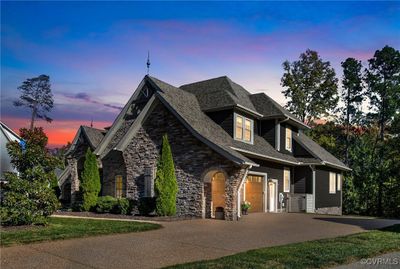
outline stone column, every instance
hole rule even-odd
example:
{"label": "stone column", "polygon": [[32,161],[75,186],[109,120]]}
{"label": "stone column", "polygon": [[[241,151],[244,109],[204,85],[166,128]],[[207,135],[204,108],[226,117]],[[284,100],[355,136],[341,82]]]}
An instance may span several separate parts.
{"label": "stone column", "polygon": [[71,205],[73,205],[77,202],[79,193],[79,186],[80,184],[78,174],[77,164],[77,160],[74,158],[69,158],[67,161],[69,168],[70,166],[71,176]]}

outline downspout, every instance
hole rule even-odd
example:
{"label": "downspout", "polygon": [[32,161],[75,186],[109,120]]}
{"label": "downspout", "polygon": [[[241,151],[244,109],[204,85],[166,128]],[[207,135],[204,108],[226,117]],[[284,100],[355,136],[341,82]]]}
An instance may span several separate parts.
{"label": "downspout", "polygon": [[249,164],[247,167],[243,177],[240,182],[237,192],[237,215],[238,221],[241,216],[241,211],[240,196],[240,192],[245,181],[249,170],[252,168],[252,165]]}
{"label": "downspout", "polygon": [[312,184],[313,200],[313,212],[315,213],[316,206],[315,205],[315,201],[316,195],[315,191],[316,175],[315,167],[314,167],[311,165],[309,165],[309,166],[312,171]]}

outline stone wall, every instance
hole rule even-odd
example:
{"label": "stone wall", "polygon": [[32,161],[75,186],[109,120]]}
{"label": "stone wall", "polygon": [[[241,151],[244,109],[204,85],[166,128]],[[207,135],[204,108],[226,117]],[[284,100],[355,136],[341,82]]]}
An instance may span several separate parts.
{"label": "stone wall", "polygon": [[[103,173],[103,177],[101,195],[104,196],[108,195],[115,196],[115,177],[120,174],[123,178],[123,189],[126,190],[126,170],[124,160],[121,152],[117,151],[110,151],[102,160]],[[130,197],[125,192],[122,196]]]}
{"label": "stone wall", "polygon": [[337,215],[342,215],[342,208],[340,207],[325,207],[323,208],[317,208],[315,211],[315,213],[320,214]]}
{"label": "stone wall", "polygon": [[[126,173],[124,180],[126,183],[126,197],[133,199],[137,199],[143,195],[144,191],[144,170],[148,167],[155,167],[161,150],[162,136],[167,133],[171,147],[174,160],[178,184],[177,205],[177,215],[182,216],[203,217],[203,212],[204,184],[203,179],[205,172],[211,169],[219,169],[224,171],[228,176],[226,183],[226,199],[225,218],[229,220],[235,219],[237,214],[237,187],[244,174],[244,169],[238,166],[215,152],[194,137],[162,104],[158,104],[122,154],[126,168]],[[113,180],[111,171],[120,169],[119,162],[114,160],[114,157],[113,158],[103,159],[103,170],[104,182],[109,182]],[[103,189],[107,190],[108,186]]]}

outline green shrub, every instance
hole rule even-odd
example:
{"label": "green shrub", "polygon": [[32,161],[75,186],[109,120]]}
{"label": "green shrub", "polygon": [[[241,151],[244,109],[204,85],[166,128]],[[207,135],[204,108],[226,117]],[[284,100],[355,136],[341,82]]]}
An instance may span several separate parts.
{"label": "green shrub", "polygon": [[126,215],[130,213],[131,209],[130,201],[126,198],[122,198],[118,199],[111,196],[101,196],[103,197],[98,197],[97,202],[95,207],[95,211],[98,213],[105,213],[122,214]]}
{"label": "green shrub", "polygon": [[158,162],[155,182],[156,202],[156,211],[158,215],[163,216],[171,216],[176,214],[176,195],[178,191],[178,187],[176,178],[173,157],[166,133],[163,137],[162,146],[162,150],[160,158]]}
{"label": "green shrub", "polygon": [[126,198],[121,198],[117,200],[117,204],[114,208],[114,212],[113,213],[126,215],[131,213],[131,206],[129,200]]}
{"label": "green shrub", "polygon": [[103,197],[98,197],[97,202],[95,209],[97,213],[111,213],[118,202],[117,199],[111,196],[101,196]]}
{"label": "green shrub", "polygon": [[144,197],[139,199],[139,203],[138,208],[140,215],[148,215],[156,210],[156,198],[152,197]]}
{"label": "green shrub", "polygon": [[0,215],[2,225],[16,225],[43,224],[47,222],[48,218],[58,207],[59,203],[51,187],[51,182],[54,177],[54,170],[59,164],[59,160],[49,154],[46,148],[47,142],[47,138],[42,128],[35,128],[31,130],[23,128],[20,131],[23,141],[25,141],[25,145],[19,143],[15,141],[7,143],[7,149],[13,165],[19,172],[19,174],[13,173],[6,173],[5,178],[8,182],[3,189],[3,198],[1,202]]}
{"label": "green shrub", "polygon": [[92,209],[96,204],[98,197],[98,195],[101,189],[100,177],[98,168],[96,155],[91,152],[90,148],[88,148],[85,156],[84,169],[82,173],[82,180],[81,187],[83,199],[82,208],[83,211],[88,211]]}

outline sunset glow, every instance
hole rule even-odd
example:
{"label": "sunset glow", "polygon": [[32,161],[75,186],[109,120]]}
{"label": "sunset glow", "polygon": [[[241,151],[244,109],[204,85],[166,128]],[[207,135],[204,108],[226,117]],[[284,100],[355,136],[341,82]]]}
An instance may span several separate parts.
{"label": "sunset glow", "polygon": [[351,56],[366,62],[378,48],[388,45],[400,49],[400,4],[396,2],[189,2],[1,2],[1,120],[15,130],[29,126],[29,110],[14,107],[12,103],[19,95],[17,88],[25,79],[43,74],[50,75],[56,105],[50,115],[55,120],[50,124],[40,120],[37,124],[44,127],[51,147],[59,147],[72,140],[80,125],[89,125],[92,119],[96,128],[103,128],[110,125],[146,73],[147,51],[151,56],[150,75],[177,86],[191,82],[226,75],[252,92],[265,92],[281,104],[285,103],[280,82],[283,73],[282,64],[285,60],[296,60],[301,52],[308,48],[318,51],[324,60],[329,60],[336,70],[337,76],[341,77],[340,62]]}

